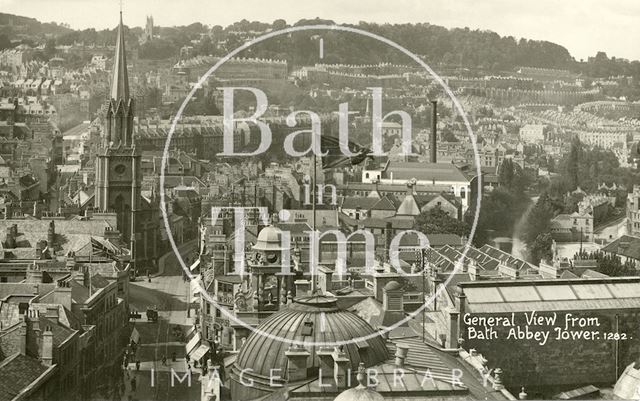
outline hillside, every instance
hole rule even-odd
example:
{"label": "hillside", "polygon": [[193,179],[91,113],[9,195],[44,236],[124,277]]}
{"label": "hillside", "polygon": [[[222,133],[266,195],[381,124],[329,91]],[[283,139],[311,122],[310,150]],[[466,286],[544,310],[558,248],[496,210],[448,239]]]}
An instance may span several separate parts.
{"label": "hillside", "polygon": [[45,37],[62,35],[73,30],[65,26],[54,23],[43,23],[33,18],[26,17],[3,13],[0,13],[0,49],[9,47],[10,42],[27,42],[37,43],[43,40]]}
{"label": "hillside", "polygon": [[[523,66],[571,70],[592,77],[604,77],[624,75],[640,78],[640,62],[609,58],[603,51],[585,61],[576,61],[565,47],[546,41],[519,39],[485,30],[472,30],[468,28],[447,28],[427,23],[411,24],[381,24],[362,22],[351,26],[380,35],[394,41],[426,59],[435,68],[451,67],[468,69],[470,73],[487,74],[511,71],[518,67]],[[243,56],[277,59],[286,59],[292,67],[317,63],[317,38],[320,33],[324,41],[326,63],[338,63],[361,64],[385,62],[400,63],[412,63],[409,59],[385,44],[364,36],[342,32],[330,32],[306,31],[284,36],[279,36],[243,51]],[[290,25],[283,20],[277,20],[272,23],[242,20],[226,27],[216,26],[210,27],[196,22],[187,26],[153,28],[161,37],[140,46],[140,58],[158,60],[176,57],[181,47],[194,45],[192,55],[223,55],[260,33],[292,26],[316,24],[330,24],[334,22],[315,18],[301,20]],[[116,40],[114,30],[72,30],[54,23],[41,23],[35,19],[0,13],[0,49],[8,46],[8,39],[14,42],[25,41],[43,43],[45,37],[54,36],[57,44],[72,44],[76,42],[102,45]],[[131,48],[138,48],[137,36],[141,33],[141,28],[135,27],[127,31],[127,40]]]}

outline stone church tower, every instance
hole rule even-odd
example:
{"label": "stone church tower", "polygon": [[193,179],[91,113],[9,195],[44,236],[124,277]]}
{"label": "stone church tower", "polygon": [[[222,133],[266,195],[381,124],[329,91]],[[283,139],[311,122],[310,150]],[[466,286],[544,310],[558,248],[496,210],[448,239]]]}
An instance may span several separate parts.
{"label": "stone church tower", "polygon": [[141,209],[141,188],[142,176],[140,171],[141,153],[136,148],[133,136],[134,112],[134,100],[130,95],[125,48],[125,39],[121,12],[117,36],[117,40],[113,65],[113,73],[107,111],[103,128],[103,135],[95,166],[96,170],[95,207],[101,211],[108,211],[117,213],[117,228],[122,234],[123,240],[130,244],[132,259],[136,258],[135,242],[139,231],[138,213]]}

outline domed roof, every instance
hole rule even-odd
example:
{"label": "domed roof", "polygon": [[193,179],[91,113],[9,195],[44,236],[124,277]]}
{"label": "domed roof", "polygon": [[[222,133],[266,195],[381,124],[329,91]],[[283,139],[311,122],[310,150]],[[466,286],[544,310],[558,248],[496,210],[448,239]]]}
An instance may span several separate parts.
{"label": "domed roof", "polygon": [[259,232],[256,243],[253,247],[254,250],[263,251],[280,251],[284,249],[281,242],[282,232],[280,229],[272,225],[270,225],[265,227]]}
{"label": "domed roof", "polygon": [[357,376],[359,384],[357,387],[346,390],[339,394],[333,401],[384,401],[384,397],[373,389],[369,388],[365,385],[365,380],[364,367],[361,363],[359,367],[359,372]]}
{"label": "domed roof", "polygon": [[398,282],[394,280],[389,282],[384,286],[384,289],[388,291],[397,290],[403,287],[402,286],[399,282]]}
{"label": "domed roof", "polygon": [[333,401],[384,401],[384,397],[380,394],[374,390],[361,385],[358,385],[357,387],[346,390],[338,395]]}
{"label": "domed roof", "polygon": [[[319,368],[320,362],[316,352],[323,348],[332,348],[331,344],[323,346],[316,343],[334,343],[351,340],[367,336],[374,335],[370,338],[357,342],[350,342],[341,346],[353,369],[362,362],[368,367],[378,364],[388,359],[388,353],[384,339],[364,320],[355,314],[338,308],[336,298],[322,295],[315,295],[298,299],[270,317],[257,327],[268,335],[254,332],[250,335],[240,351],[232,370],[232,375],[242,372],[245,379],[252,378],[257,385],[265,380],[268,384],[273,369],[282,369],[287,366],[286,351],[293,345],[280,339],[302,341],[309,344],[304,347],[311,354],[307,360],[307,369]],[[264,391],[274,391],[265,387]],[[287,377],[283,370],[282,376]],[[232,382],[232,396],[234,386]]]}

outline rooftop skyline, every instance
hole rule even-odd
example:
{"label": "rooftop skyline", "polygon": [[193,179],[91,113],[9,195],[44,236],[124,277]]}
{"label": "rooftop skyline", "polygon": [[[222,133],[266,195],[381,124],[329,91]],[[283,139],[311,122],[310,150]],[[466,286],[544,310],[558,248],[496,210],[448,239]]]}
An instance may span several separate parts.
{"label": "rooftop skyline", "polygon": [[[450,28],[465,27],[472,29],[492,30],[503,36],[550,41],[564,46],[578,60],[593,56],[599,51],[605,51],[607,55],[635,60],[640,59],[640,48],[631,45],[628,39],[640,37],[640,27],[636,22],[640,14],[640,3],[632,0],[620,0],[616,2],[542,0],[534,3],[503,0],[488,0],[481,3],[470,0],[451,2],[444,0],[431,0],[428,4],[415,0],[399,0],[392,2],[377,0],[347,4],[334,0],[307,4],[303,7],[293,0],[277,0],[272,7],[264,7],[262,2],[255,0],[227,3],[222,10],[215,2],[203,2],[196,0],[185,0],[179,3],[179,10],[175,9],[168,0],[140,0],[123,3],[124,23],[130,26],[144,26],[145,15],[153,14],[156,25],[163,26],[186,25],[196,22],[205,24],[226,26],[243,19],[271,22],[277,19],[285,19],[289,24],[305,18],[331,19],[338,23],[357,23],[361,21],[384,23],[418,23],[425,22]],[[63,0],[57,3],[55,8],[45,6],[44,0],[0,0],[0,8],[3,12],[35,18],[43,22],[68,23],[74,29],[97,28],[95,29],[116,28],[119,0],[96,0],[91,2],[91,7],[85,7],[86,2],[78,0]]]}

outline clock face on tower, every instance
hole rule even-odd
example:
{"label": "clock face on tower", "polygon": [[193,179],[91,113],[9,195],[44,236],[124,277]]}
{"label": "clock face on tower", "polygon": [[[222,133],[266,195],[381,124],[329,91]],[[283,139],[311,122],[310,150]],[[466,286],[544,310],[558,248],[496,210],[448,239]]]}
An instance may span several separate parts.
{"label": "clock face on tower", "polygon": [[119,175],[123,175],[126,171],[127,169],[125,165],[123,164],[119,164],[114,167],[114,169],[115,173]]}
{"label": "clock face on tower", "polygon": [[276,263],[278,260],[278,254],[274,252],[268,252],[266,255],[267,262],[271,264]]}

